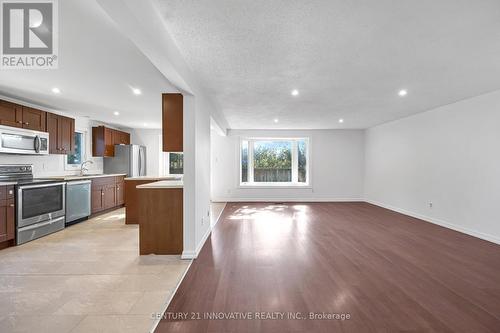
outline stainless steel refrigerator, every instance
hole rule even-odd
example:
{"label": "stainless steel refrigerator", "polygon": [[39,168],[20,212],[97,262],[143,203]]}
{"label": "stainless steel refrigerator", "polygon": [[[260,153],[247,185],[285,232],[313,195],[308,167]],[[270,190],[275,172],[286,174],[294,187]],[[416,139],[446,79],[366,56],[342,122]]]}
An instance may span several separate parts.
{"label": "stainless steel refrigerator", "polygon": [[128,177],[145,176],[146,174],[146,147],[138,145],[115,145],[115,157],[104,157],[104,174],[119,173],[125,173]]}

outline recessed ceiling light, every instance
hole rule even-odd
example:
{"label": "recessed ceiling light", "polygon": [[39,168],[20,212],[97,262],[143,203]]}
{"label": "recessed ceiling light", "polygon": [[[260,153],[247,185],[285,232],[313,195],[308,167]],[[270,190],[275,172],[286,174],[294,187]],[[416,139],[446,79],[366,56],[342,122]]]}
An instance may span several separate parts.
{"label": "recessed ceiling light", "polygon": [[117,111],[116,110],[113,114],[116,116],[120,115],[121,114]]}
{"label": "recessed ceiling light", "polygon": [[337,121],[340,123],[344,123],[344,119],[342,118],[341,118]]}
{"label": "recessed ceiling light", "polygon": [[133,93],[136,95],[141,95],[142,93],[142,91],[140,89],[136,88],[132,88]]}
{"label": "recessed ceiling light", "polygon": [[274,123],[278,123],[279,121],[278,117],[277,119],[276,117],[274,120]]}
{"label": "recessed ceiling light", "polygon": [[402,96],[406,96],[408,92],[406,91],[408,90],[403,89],[399,91],[398,94],[398,95],[404,97]]}
{"label": "recessed ceiling light", "polygon": [[55,87],[53,89],[52,87],[52,92],[55,94],[60,94],[61,92],[61,90],[59,88]]}
{"label": "recessed ceiling light", "polygon": [[297,89],[293,89],[295,90],[292,90],[291,95],[294,96],[298,96],[299,95],[299,91]]}

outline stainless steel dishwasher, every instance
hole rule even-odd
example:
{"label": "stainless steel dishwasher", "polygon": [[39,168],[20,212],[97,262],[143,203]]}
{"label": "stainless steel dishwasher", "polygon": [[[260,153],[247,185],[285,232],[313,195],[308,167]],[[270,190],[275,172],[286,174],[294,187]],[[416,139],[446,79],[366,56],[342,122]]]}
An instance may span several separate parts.
{"label": "stainless steel dishwasher", "polygon": [[91,215],[91,180],[83,180],[81,181],[70,181],[66,183],[66,225],[75,223]]}

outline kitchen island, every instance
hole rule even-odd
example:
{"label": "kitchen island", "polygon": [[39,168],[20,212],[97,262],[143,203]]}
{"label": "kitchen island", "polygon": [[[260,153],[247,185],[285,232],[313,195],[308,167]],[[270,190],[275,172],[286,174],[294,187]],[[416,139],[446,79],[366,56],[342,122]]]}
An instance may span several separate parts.
{"label": "kitchen island", "polygon": [[139,246],[141,255],[152,254],[163,255],[182,254],[183,248],[183,180],[163,180],[137,186],[139,206]]}
{"label": "kitchen island", "polygon": [[137,176],[133,177],[127,177],[124,179],[125,183],[125,201],[126,215],[125,224],[139,224],[139,202],[138,195],[137,186],[141,185],[160,181],[177,180],[182,179],[182,176]]}

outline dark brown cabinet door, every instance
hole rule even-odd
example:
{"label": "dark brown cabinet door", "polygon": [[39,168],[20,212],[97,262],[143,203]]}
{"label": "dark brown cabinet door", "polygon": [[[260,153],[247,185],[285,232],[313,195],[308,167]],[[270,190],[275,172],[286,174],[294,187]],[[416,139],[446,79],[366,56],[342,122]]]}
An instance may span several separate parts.
{"label": "dark brown cabinet door", "polygon": [[74,151],[74,138],[75,126],[74,119],[66,117],[59,116],[58,131],[59,129],[59,144],[62,154],[68,154]]}
{"label": "dark brown cabinet door", "polygon": [[23,128],[25,128],[40,131],[46,131],[46,112],[36,109],[28,107],[22,106],[22,118]]}
{"label": "dark brown cabinet door", "polygon": [[103,204],[104,191],[102,186],[95,186],[97,187],[92,187],[91,196],[91,208],[92,214],[96,213],[104,209]]}
{"label": "dark brown cabinet door", "polygon": [[126,132],[119,131],[115,131],[117,138],[115,145],[116,144],[121,144],[126,145],[130,144],[130,134]]}
{"label": "dark brown cabinet door", "polygon": [[128,133],[113,129],[102,126],[97,127],[93,127],[92,132],[93,152],[93,156],[108,157],[114,157],[115,150],[113,145],[122,144],[130,144],[130,134]]}
{"label": "dark brown cabinet door", "polygon": [[58,131],[59,125],[59,117],[56,115],[48,112],[47,117],[47,122],[46,129],[49,134],[49,153],[52,154],[61,154],[61,150],[59,148],[59,129]]}
{"label": "dark brown cabinet door", "polygon": [[114,155],[114,143],[113,138],[114,140],[113,130],[108,128],[104,128],[104,141],[105,147],[104,152],[104,156],[111,157],[115,156]]}
{"label": "dark brown cabinet door", "polygon": [[130,143],[130,133],[128,133],[124,132],[122,137],[123,141],[124,144],[129,145]]}
{"label": "dark brown cabinet door", "polygon": [[115,184],[111,184],[109,185],[105,185],[104,188],[104,209],[107,209],[112,208],[116,206],[116,186]]}
{"label": "dark brown cabinet door", "polygon": [[121,131],[113,130],[111,128],[112,137],[112,141],[113,145],[122,144],[122,140],[121,135],[122,137],[122,133]]}
{"label": "dark brown cabinet door", "polygon": [[116,204],[117,206],[125,204],[124,203],[124,183],[117,183],[116,186]]}
{"label": "dark brown cabinet door", "polygon": [[68,154],[74,151],[75,144],[74,140],[75,124],[75,120],[72,118],[62,116],[50,113],[47,113],[46,129],[49,134],[49,154]]}
{"label": "dark brown cabinet door", "polygon": [[14,239],[14,230],[15,226],[14,215],[14,202],[13,198],[8,200],[0,200],[0,242]]}
{"label": "dark brown cabinet door", "polygon": [[183,98],[182,94],[176,93],[169,93],[167,94],[162,94],[162,126],[163,152],[183,152]]}
{"label": "dark brown cabinet door", "polygon": [[1,100],[0,101],[0,125],[10,126],[17,127],[23,127],[22,110],[22,106],[17,104]]}

